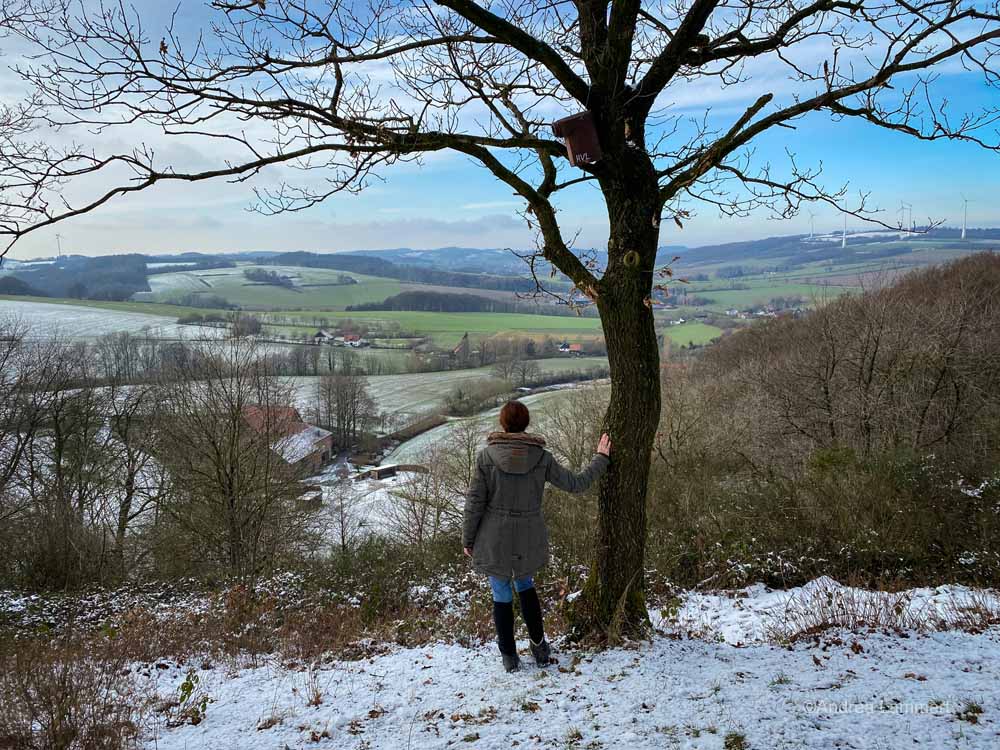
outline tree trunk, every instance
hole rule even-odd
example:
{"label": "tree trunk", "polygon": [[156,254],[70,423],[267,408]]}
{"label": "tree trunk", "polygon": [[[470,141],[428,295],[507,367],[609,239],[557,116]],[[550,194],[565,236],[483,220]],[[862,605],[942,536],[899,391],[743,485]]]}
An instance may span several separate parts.
{"label": "tree trunk", "polygon": [[574,636],[613,642],[622,637],[642,634],[649,626],[644,594],[644,560],[646,533],[646,498],[651,455],[660,413],[659,351],[650,296],[652,290],[659,234],[659,208],[654,180],[649,173],[624,179],[616,190],[605,190],[611,221],[608,265],[597,301],[607,345],[611,379],[611,399],[603,424],[612,441],[612,464],[599,486],[599,508],[595,558],[581,596],[575,601],[569,616]]}

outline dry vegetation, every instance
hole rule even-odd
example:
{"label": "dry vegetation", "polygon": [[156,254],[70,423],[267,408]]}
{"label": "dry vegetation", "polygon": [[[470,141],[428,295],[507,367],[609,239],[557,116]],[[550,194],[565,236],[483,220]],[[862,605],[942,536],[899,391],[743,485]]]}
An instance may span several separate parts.
{"label": "dry vegetation", "polygon": [[653,467],[658,479],[650,495],[652,559],[660,572],[689,585],[708,580],[721,584],[759,578],[776,583],[796,583],[822,573],[871,581],[969,580],[994,585],[1000,578],[998,449],[1000,432],[1000,257],[984,254],[915,273],[894,286],[854,298],[842,298],[799,320],[780,320],[731,336],[690,366],[668,370],[664,380],[664,409]]}

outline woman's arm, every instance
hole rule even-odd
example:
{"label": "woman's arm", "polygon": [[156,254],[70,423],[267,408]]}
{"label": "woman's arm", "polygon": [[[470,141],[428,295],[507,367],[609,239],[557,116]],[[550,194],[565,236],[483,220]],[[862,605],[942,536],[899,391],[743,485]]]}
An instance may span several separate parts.
{"label": "woman's arm", "polygon": [[486,480],[486,475],[481,454],[477,457],[475,471],[466,498],[464,508],[463,539],[463,547],[468,555],[474,545],[480,523],[484,514],[488,499],[488,486]]}
{"label": "woman's arm", "polygon": [[600,439],[596,454],[588,467],[578,474],[573,472],[559,464],[553,456],[547,469],[546,480],[558,488],[571,493],[578,493],[584,491],[605,472],[610,462],[611,441],[607,434],[603,434]]}

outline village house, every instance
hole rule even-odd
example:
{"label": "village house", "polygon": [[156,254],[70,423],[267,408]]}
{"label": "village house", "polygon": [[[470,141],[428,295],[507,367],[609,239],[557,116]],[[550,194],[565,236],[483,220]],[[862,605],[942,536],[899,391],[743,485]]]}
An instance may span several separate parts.
{"label": "village house", "polygon": [[562,342],[558,348],[559,353],[568,354],[572,356],[583,356],[584,353],[582,344],[570,344],[567,342]]}
{"label": "village house", "polygon": [[348,334],[343,337],[344,344],[355,348],[370,347],[370,342],[361,336],[356,334]]}
{"label": "village house", "polygon": [[274,407],[251,406],[244,409],[243,416],[249,426],[259,433],[268,431],[274,438],[270,448],[291,466],[301,467],[313,472],[319,471],[333,456],[333,436],[331,432],[309,424],[304,421],[296,408],[291,406]]}

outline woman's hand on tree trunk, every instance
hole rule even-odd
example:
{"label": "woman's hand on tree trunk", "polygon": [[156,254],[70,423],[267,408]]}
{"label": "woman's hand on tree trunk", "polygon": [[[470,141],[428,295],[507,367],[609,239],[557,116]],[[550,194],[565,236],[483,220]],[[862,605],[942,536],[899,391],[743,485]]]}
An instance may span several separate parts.
{"label": "woman's hand on tree trunk", "polygon": [[600,437],[596,452],[610,458],[611,446],[611,441],[608,434],[604,433]]}
{"label": "woman's hand on tree trunk", "polygon": [[473,554],[473,551],[471,547],[464,547],[463,550],[464,555],[471,558]]}

